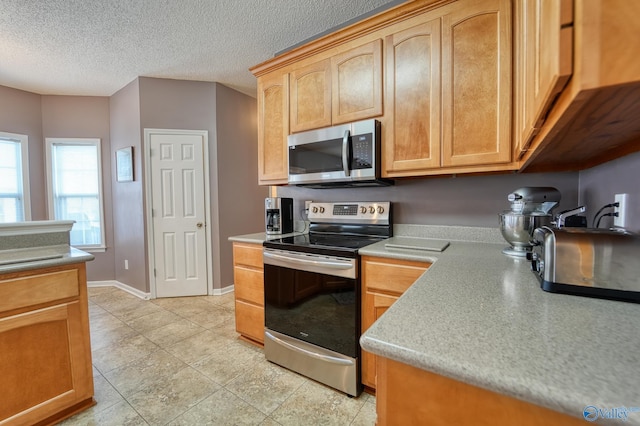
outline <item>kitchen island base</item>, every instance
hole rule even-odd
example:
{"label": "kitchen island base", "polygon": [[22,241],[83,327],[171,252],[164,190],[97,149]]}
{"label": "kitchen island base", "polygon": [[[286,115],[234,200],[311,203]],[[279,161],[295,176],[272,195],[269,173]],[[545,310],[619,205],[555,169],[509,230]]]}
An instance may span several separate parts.
{"label": "kitchen island base", "polygon": [[378,374],[376,402],[377,406],[377,426],[396,425],[418,425],[422,424],[434,426],[464,425],[487,426],[512,425],[527,426],[562,426],[585,425],[584,420],[570,416],[455,380],[383,357],[377,357]]}
{"label": "kitchen island base", "polygon": [[17,272],[0,273],[0,374],[2,385],[0,392],[0,425],[36,425],[53,424],[95,404],[93,397],[93,374],[91,357],[85,263],[38,268]]}

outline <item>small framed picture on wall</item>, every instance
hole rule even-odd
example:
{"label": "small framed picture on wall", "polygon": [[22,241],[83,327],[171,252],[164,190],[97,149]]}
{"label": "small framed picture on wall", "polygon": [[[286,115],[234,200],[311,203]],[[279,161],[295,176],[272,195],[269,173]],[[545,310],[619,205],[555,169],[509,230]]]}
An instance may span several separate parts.
{"label": "small framed picture on wall", "polygon": [[133,146],[120,149],[116,150],[116,178],[117,182],[130,182],[134,180],[133,159]]}

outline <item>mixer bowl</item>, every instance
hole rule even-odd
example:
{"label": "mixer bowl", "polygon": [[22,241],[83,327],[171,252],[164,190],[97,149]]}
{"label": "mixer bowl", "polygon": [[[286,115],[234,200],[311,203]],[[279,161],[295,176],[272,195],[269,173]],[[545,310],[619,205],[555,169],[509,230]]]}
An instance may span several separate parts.
{"label": "mixer bowl", "polygon": [[537,228],[551,225],[552,215],[548,214],[522,214],[510,212],[499,213],[500,230],[503,237],[511,246],[502,251],[503,253],[513,256],[522,257],[526,256],[526,253],[530,251],[533,246],[531,243],[533,231]]}

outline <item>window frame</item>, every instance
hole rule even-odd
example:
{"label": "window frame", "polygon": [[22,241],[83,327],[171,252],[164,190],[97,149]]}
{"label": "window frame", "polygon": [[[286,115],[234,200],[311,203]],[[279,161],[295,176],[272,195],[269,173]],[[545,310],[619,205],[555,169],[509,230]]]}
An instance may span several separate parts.
{"label": "window frame", "polygon": [[88,252],[106,252],[105,229],[104,198],[103,175],[103,168],[101,146],[101,138],[45,138],[46,150],[46,178],[48,215],[50,219],[57,220],[65,220],[55,218],[55,209],[53,187],[53,175],[52,150],[55,145],[76,146],[95,146],[97,151],[98,195],[100,219],[100,244],[81,245],[75,244],[73,246]]}
{"label": "window frame", "polygon": [[28,135],[5,132],[0,131],[0,138],[2,139],[15,141],[20,144],[21,158],[22,184],[22,192],[23,214],[24,216],[23,221],[31,221],[31,212],[29,170],[28,139]]}

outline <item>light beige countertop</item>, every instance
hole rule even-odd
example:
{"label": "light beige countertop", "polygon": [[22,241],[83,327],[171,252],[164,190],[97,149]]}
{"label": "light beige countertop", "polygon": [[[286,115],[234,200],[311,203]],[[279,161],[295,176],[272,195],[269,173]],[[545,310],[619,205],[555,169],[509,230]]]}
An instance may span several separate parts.
{"label": "light beige countertop", "polygon": [[0,224],[0,273],[9,273],[89,261],[94,259],[93,255],[69,246],[70,239],[69,232],[75,222],[71,220],[48,220],[46,221],[31,221]]}
{"label": "light beige countertop", "polygon": [[[482,228],[475,230],[444,227],[405,228],[403,233],[414,237],[397,236],[361,249],[359,254],[392,258],[430,261],[434,263],[361,338],[361,345],[367,351],[426,370],[581,418],[585,407],[590,405],[605,409],[640,407],[640,306],[636,304],[543,292],[526,260],[504,256],[501,251],[506,245],[495,232]],[[640,425],[640,410],[628,414],[627,424]],[[442,242],[450,242],[443,252],[424,249],[440,246]],[[610,420],[611,424],[621,424],[619,420]],[[607,424],[601,418],[597,424]]]}
{"label": "light beige countertop", "polygon": [[242,242],[256,244],[261,244],[265,241],[271,239],[276,239],[290,236],[299,235],[303,234],[305,232],[297,232],[286,234],[268,235],[264,232],[258,232],[260,233],[255,233],[235,236],[229,237],[228,240],[234,242]]}
{"label": "light beige countertop", "polygon": [[18,272],[73,263],[86,262],[94,259],[93,255],[77,249],[66,244],[61,244],[57,245],[53,245],[15,249],[0,250],[0,273]]}

